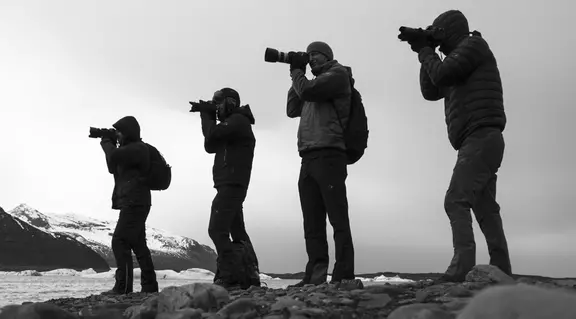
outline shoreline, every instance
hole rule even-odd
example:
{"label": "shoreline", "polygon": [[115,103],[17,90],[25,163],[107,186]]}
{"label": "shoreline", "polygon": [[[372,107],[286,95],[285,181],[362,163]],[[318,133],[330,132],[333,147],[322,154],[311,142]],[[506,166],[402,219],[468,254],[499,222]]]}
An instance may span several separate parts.
{"label": "shoreline", "polygon": [[[358,273],[354,276],[364,278],[374,278],[379,276],[392,277],[398,277],[415,281],[426,280],[434,280],[440,277],[443,273],[438,272],[418,273],[410,273],[387,271],[381,272]],[[113,267],[107,270],[90,268],[84,269],[76,268],[62,268],[46,266],[4,266],[0,265],[0,272],[24,272],[28,271],[37,272],[49,272],[57,270],[68,269],[80,272],[92,270],[98,274],[113,271]],[[542,281],[565,280],[576,280],[576,275],[573,277],[552,277],[540,275],[518,274],[512,274],[512,279],[527,278]],[[289,273],[261,272],[259,273],[275,278],[283,280],[300,280],[304,278],[304,272]],[[156,271],[173,271],[178,273],[180,272],[172,269],[156,269]],[[189,268],[205,271],[212,271],[202,268]],[[140,267],[134,267],[135,272]],[[327,274],[330,276],[333,274],[329,273]]]}
{"label": "shoreline", "polygon": [[[372,278],[380,276],[393,277],[397,276],[403,279],[408,279],[416,281],[429,279],[433,280],[438,278],[444,273],[408,273],[385,271],[386,272],[363,273],[357,274],[354,276],[365,278]],[[511,278],[517,279],[521,278],[525,278],[548,281],[553,280],[576,280],[576,275],[573,277],[551,277],[539,275],[512,274]],[[285,280],[296,279],[303,279],[304,275],[304,272],[292,273],[272,273],[262,272],[262,274],[265,274],[274,278],[285,279]],[[331,273],[327,274],[331,276]]]}

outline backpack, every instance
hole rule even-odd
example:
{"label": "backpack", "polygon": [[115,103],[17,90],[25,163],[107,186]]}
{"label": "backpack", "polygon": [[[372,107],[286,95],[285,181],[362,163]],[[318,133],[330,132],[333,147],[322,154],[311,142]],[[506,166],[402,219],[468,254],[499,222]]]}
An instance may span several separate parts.
{"label": "backpack", "polygon": [[147,176],[143,178],[143,184],[147,186],[152,190],[160,191],[161,190],[166,190],[169,186],[171,182],[171,167],[165,160],[161,153],[153,146],[147,143],[143,143],[148,147],[150,156],[150,169]]}
{"label": "backpack", "polygon": [[247,289],[251,286],[255,286],[260,287],[261,285],[259,273],[258,261],[255,252],[251,243],[247,241],[233,241],[232,243],[234,256],[235,258],[236,264],[234,268],[234,281],[239,284],[242,289]]}
{"label": "backpack", "polygon": [[365,150],[367,147],[367,143],[369,132],[365,110],[360,92],[354,87],[352,78],[350,78],[351,88],[351,100],[348,124],[346,128],[342,125],[341,119],[335,105],[334,106],[340,125],[343,129],[344,139],[346,147],[346,151],[349,165],[356,163],[364,154]]}

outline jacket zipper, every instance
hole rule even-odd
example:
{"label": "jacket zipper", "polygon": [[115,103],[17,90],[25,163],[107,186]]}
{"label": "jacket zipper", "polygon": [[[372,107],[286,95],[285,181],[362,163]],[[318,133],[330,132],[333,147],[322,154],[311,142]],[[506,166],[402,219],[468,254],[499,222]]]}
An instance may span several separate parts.
{"label": "jacket zipper", "polygon": [[227,155],[227,143],[224,148],[224,156],[223,160],[224,162],[223,166],[226,167],[227,165],[226,159]]}

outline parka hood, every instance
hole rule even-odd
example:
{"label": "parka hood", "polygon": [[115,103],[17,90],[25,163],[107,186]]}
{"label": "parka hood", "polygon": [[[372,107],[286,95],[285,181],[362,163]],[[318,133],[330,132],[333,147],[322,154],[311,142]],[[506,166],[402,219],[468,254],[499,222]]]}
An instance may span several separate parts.
{"label": "parka hood", "polygon": [[462,40],[470,34],[469,26],[467,19],[461,11],[457,10],[450,10],[441,14],[433,21],[432,26],[436,27],[443,28],[445,33],[445,38],[440,48],[443,53],[447,54],[453,50]]}
{"label": "parka hood", "polygon": [[132,116],[127,116],[122,118],[112,125],[115,129],[121,132],[124,136],[126,140],[131,141],[136,141],[140,140],[140,126],[137,120]]}
{"label": "parka hood", "polygon": [[248,104],[243,106],[235,108],[231,113],[232,114],[236,114],[234,113],[240,114],[247,117],[252,125],[256,124],[255,123],[255,119],[253,114],[251,110],[249,105]]}

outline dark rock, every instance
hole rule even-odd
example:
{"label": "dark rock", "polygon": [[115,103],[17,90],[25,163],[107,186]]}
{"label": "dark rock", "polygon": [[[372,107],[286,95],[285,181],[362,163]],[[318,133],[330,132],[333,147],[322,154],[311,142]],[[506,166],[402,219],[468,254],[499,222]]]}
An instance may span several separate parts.
{"label": "dark rock", "polygon": [[79,270],[91,268],[98,272],[110,271],[110,267],[104,259],[89,247],[66,234],[57,234],[53,235],[40,230],[9,214],[0,208],[0,262],[0,271],[17,271],[33,269],[43,271],[64,268]]}
{"label": "dark rock", "polygon": [[198,309],[186,308],[188,309],[181,309],[177,311],[161,313],[156,316],[155,319],[201,319],[203,314],[202,310]]}
{"label": "dark rock", "polygon": [[369,298],[370,299],[360,301],[358,305],[359,307],[363,307],[368,309],[383,308],[392,300],[388,294],[368,294]]}
{"label": "dark rock", "polygon": [[390,313],[388,319],[451,319],[455,317],[454,315],[442,309],[439,305],[435,304],[421,303],[414,304],[403,306],[397,309]]}
{"label": "dark rock", "polygon": [[502,284],[514,284],[516,283],[514,279],[506,274],[501,270],[497,267],[492,265],[476,265],[466,276],[466,281],[471,282],[497,283]]}
{"label": "dark rock", "polygon": [[532,319],[541,318],[568,319],[576,318],[576,293],[563,289],[554,289],[544,288],[532,285],[519,284],[517,285],[503,285],[490,287],[478,293],[460,313],[459,319],[494,318],[506,318],[513,314],[514,318]]}
{"label": "dark rock", "polygon": [[448,288],[445,295],[449,297],[467,297],[472,296],[473,293],[468,289],[462,286],[453,286],[449,288]]}
{"label": "dark rock", "polygon": [[43,303],[31,303],[33,304],[19,305],[11,305],[3,307],[0,311],[0,319],[77,319],[77,316],[54,305]]}
{"label": "dark rock", "polygon": [[[561,313],[576,315],[576,292],[568,293],[575,290],[562,288],[546,289],[538,286],[542,284],[554,284],[554,281],[542,282],[536,281],[531,285],[504,285],[494,282],[479,282],[485,288],[475,295],[469,288],[469,282],[459,283],[438,283],[430,285],[426,280],[426,284],[404,285],[397,287],[390,285],[379,285],[373,288],[349,290],[337,289],[336,285],[324,284],[316,286],[311,285],[300,288],[276,289],[261,287],[252,287],[247,290],[228,291],[216,285],[204,283],[165,288],[160,294],[149,296],[138,294],[109,297],[97,295],[81,299],[52,300],[51,303],[61,305],[65,310],[82,308],[91,304],[93,309],[107,309],[112,315],[114,310],[126,309],[123,318],[138,319],[183,319],[188,318],[201,319],[247,319],[258,318],[281,319],[316,318],[340,318],[439,319],[463,319],[500,318],[502,313],[511,313],[526,314],[526,319],[539,318],[555,318],[562,319],[575,317],[562,317]],[[519,286],[530,287],[540,292],[527,295]],[[512,289],[504,291],[486,296],[486,292],[496,288]],[[541,317],[532,317],[528,314],[535,314]],[[117,308],[105,306],[115,304]],[[133,305],[125,309],[126,304]]]}

